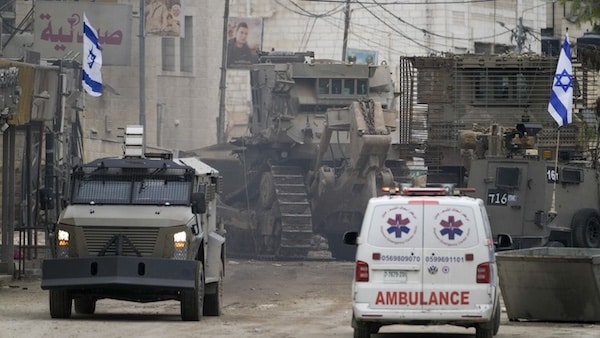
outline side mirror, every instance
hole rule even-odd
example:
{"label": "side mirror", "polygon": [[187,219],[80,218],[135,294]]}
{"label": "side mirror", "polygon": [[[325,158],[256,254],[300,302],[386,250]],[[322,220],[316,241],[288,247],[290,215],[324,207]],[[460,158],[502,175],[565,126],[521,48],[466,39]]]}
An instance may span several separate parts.
{"label": "side mirror", "polygon": [[206,212],[206,202],[205,193],[203,192],[194,192],[191,197],[191,201],[192,213],[197,214],[202,214]]}
{"label": "side mirror", "polygon": [[358,232],[352,231],[354,232],[345,232],[343,237],[343,241],[345,244],[352,245],[357,245]]}
{"label": "side mirror", "polygon": [[513,242],[512,237],[508,234],[499,234],[496,239],[494,243],[495,249],[498,250],[507,250],[512,249]]}

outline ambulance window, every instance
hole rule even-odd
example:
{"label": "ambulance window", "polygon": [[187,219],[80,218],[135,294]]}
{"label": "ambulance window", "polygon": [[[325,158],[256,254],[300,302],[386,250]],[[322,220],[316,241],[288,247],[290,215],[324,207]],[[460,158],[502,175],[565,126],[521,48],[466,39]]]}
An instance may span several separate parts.
{"label": "ambulance window", "polygon": [[520,168],[515,168],[499,167],[496,171],[496,186],[500,188],[516,188],[519,186],[520,172]]}
{"label": "ambulance window", "polygon": [[422,212],[422,207],[394,204],[396,205],[379,205],[373,209],[367,240],[373,246],[390,248],[411,247],[420,246],[422,242],[423,223]]}
{"label": "ambulance window", "polygon": [[437,205],[428,205],[424,214],[424,245],[428,248],[453,249],[462,248],[470,248],[476,246],[479,242],[478,228],[477,224],[478,220],[479,207],[476,207],[472,204],[468,205],[444,203]]}

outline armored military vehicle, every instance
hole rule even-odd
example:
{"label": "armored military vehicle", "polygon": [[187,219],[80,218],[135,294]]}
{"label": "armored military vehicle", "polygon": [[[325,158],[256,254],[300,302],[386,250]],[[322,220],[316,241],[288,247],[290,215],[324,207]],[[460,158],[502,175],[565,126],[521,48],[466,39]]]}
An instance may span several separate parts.
{"label": "armored military vehicle", "polygon": [[[352,64],[314,59],[314,53],[279,53],[273,52],[260,55],[260,62],[251,68],[252,112],[249,123],[249,135],[233,139],[231,143],[237,147],[233,151],[239,160],[241,170],[236,176],[243,179],[233,190],[225,191],[222,197],[222,212],[228,232],[229,253],[242,250],[264,256],[304,257],[315,248],[315,239],[327,239],[333,256],[339,258],[352,258],[353,249],[343,245],[341,239],[345,231],[358,230],[364,209],[369,198],[377,194],[377,185],[393,182],[394,172],[406,168],[404,162],[391,155],[392,131],[396,129],[398,115],[392,109],[394,90],[389,67],[385,63],[378,65]],[[200,157],[224,173],[235,165],[226,159],[209,159],[204,152]]]}
{"label": "armored military vehicle", "polygon": [[[525,116],[533,123],[540,124],[543,129],[536,135],[536,146],[544,148],[554,148],[557,136],[556,124],[547,111],[550,90],[557,63],[557,57],[534,54],[488,54],[450,54],[439,56],[401,57],[400,77],[406,80],[401,83],[401,100],[406,103],[401,106],[401,114],[411,116],[409,140],[423,144],[425,163],[429,169],[428,180],[433,180],[436,175],[445,177],[441,180],[455,179],[463,184],[472,158],[472,149],[462,143],[461,132],[467,130],[485,130],[492,124],[507,128],[515,126]],[[600,96],[599,87],[593,85],[599,80],[597,72],[590,71],[574,59],[574,111],[585,115],[594,107],[596,98]],[[581,131],[579,123],[562,127],[560,139],[561,151],[580,152],[585,145],[581,144]]]}
{"label": "armored military vehicle", "polygon": [[224,271],[225,243],[224,230],[217,227],[216,196],[223,184],[218,171],[195,158],[172,158],[172,154],[150,154],[143,151],[141,126],[130,126],[126,129],[124,158],[100,158],[74,167],[69,182],[70,190],[66,196],[66,204],[57,222],[50,231],[52,257],[43,260],[41,288],[49,291],[50,314],[52,318],[70,318],[73,302],[77,313],[90,315],[95,312],[97,300],[105,298],[141,302],[176,300],[180,302],[182,320],[198,321],[205,315],[220,315]]}
{"label": "armored military vehicle", "polygon": [[526,248],[540,246],[571,246],[589,248],[600,248],[600,177],[596,160],[577,158],[574,152],[536,147],[535,138],[542,128],[539,124],[523,122],[512,128],[503,129],[497,126],[491,128],[492,132],[478,135],[478,149],[476,158],[471,163],[468,179],[468,186],[476,189],[475,195],[485,201],[494,234],[507,233],[514,237],[514,248]]}
{"label": "armored military vehicle", "polygon": [[429,170],[428,181],[433,181],[438,174],[449,181],[475,188],[478,196],[488,201],[493,233],[507,233],[515,236],[515,247],[527,247],[541,245],[557,245],[595,247],[599,245],[598,196],[599,191],[596,171],[599,89],[597,85],[600,74],[575,57],[573,61],[574,81],[573,123],[560,128],[560,139],[556,124],[547,110],[553,75],[556,71],[557,57],[533,54],[506,54],[497,55],[489,54],[468,54],[401,58],[402,96],[401,114],[411,115],[411,140],[420,138],[424,151],[423,156]]}

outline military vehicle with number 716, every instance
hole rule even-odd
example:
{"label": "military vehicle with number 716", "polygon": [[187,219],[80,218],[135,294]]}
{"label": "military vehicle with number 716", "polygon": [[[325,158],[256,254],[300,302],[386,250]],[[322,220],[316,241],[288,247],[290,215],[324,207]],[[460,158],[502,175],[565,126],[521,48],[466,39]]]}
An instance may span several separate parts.
{"label": "military vehicle with number 716", "polygon": [[508,233],[513,236],[515,248],[526,248],[538,246],[571,246],[587,248],[600,248],[600,173],[594,165],[595,161],[572,159],[569,152],[556,152],[549,149],[541,150],[536,147],[534,142],[536,135],[541,129],[541,125],[524,122],[519,124],[513,129],[492,128],[493,134],[479,135],[480,149],[487,149],[486,154],[475,152],[479,155],[471,163],[468,179],[468,186],[476,189],[474,195],[485,200],[494,233]]}

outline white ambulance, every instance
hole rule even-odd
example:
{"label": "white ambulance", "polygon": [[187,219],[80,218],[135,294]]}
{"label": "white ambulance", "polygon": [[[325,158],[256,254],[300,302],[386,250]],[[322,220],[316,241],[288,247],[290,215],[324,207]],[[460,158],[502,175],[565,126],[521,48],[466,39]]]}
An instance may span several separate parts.
{"label": "white ambulance", "polygon": [[[373,198],[369,201],[360,232],[349,232],[344,235],[344,243],[357,245],[355,273],[352,289],[353,311],[352,324],[355,338],[369,337],[382,326],[396,324],[414,324],[418,325],[447,324],[475,328],[477,338],[491,337],[497,333],[500,323],[499,287],[495,257],[495,247],[486,210],[482,200],[461,195],[466,191],[446,186],[438,188],[395,188],[393,194]],[[511,246],[511,237],[500,235],[501,246]]]}

